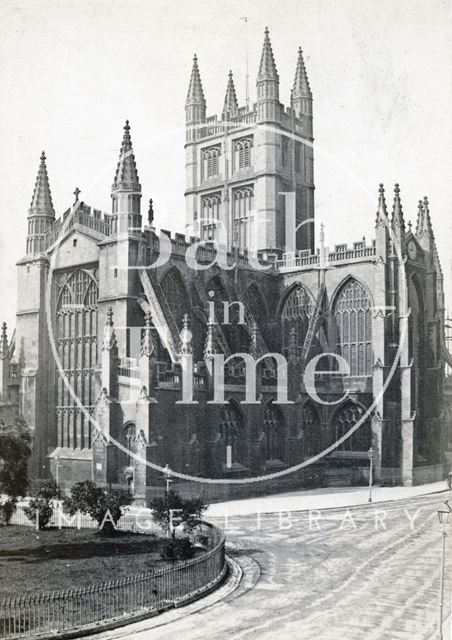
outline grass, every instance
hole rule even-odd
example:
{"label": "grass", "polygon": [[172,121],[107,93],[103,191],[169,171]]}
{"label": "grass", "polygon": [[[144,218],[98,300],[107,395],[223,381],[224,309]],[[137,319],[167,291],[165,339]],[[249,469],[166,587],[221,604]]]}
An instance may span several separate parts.
{"label": "grass", "polygon": [[170,564],[160,558],[160,550],[163,540],[153,535],[147,535],[125,532],[119,532],[109,537],[88,529],[51,529],[43,531],[37,531],[30,527],[10,526],[0,528],[0,598],[11,595],[81,588],[105,581],[123,578],[150,570],[162,568]]}

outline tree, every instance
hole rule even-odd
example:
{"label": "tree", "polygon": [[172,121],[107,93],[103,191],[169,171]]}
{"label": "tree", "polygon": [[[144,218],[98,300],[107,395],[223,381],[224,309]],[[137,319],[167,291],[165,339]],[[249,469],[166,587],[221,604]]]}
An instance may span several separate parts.
{"label": "tree", "polygon": [[106,490],[97,486],[94,482],[87,480],[72,485],[70,497],[65,498],[63,504],[64,510],[72,516],[79,512],[87,514],[93,518],[98,524],[99,530],[110,536],[115,531],[122,514],[121,508],[130,504],[132,500],[130,493],[124,489]]}
{"label": "tree", "polygon": [[[169,532],[171,527],[171,521],[173,525],[172,532],[172,537],[175,538],[175,528],[176,524],[182,524],[186,530],[192,531],[196,527],[208,506],[199,498],[185,500],[171,490],[163,497],[156,497],[149,502],[149,506],[152,511],[154,520],[166,531]],[[171,511],[173,513],[171,518]]]}
{"label": "tree", "polygon": [[45,529],[50,525],[54,510],[53,500],[61,500],[62,496],[62,492],[60,488],[53,479],[49,480],[37,480],[33,482],[29,493],[31,497],[28,505],[24,509],[25,514],[33,523],[37,523],[40,530]]}
{"label": "tree", "polygon": [[4,421],[0,419],[0,495],[4,494],[8,496],[6,500],[0,503],[0,514],[8,525],[16,507],[18,497],[25,495],[28,484],[28,475],[27,464],[31,451],[31,434],[24,420],[18,419],[14,425],[6,425]]}

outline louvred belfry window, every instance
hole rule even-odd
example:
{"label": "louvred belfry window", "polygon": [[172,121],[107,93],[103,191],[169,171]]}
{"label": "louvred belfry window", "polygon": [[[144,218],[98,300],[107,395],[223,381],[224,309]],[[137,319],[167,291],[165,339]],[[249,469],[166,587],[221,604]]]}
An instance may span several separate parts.
{"label": "louvred belfry window", "polygon": [[234,170],[237,171],[247,168],[251,167],[252,163],[252,158],[253,140],[252,136],[234,141],[233,145],[234,153]]}
{"label": "louvred belfry window", "polygon": [[372,376],[372,317],[371,302],[365,289],[358,281],[351,279],[341,290],[335,303],[334,314],[337,330],[337,341],[336,346],[337,352],[348,362],[351,376]]}
{"label": "louvred belfry window", "polygon": [[251,185],[242,187],[233,190],[233,246],[243,249],[253,249],[253,220],[254,198],[254,187]]}
{"label": "louvred belfry window", "polygon": [[201,197],[201,215],[200,226],[201,238],[204,240],[217,240],[217,225],[220,218],[221,200],[221,193],[213,193]]}
{"label": "louvred belfry window", "polygon": [[202,150],[202,157],[203,179],[216,176],[220,175],[219,174],[219,162],[221,154],[221,151],[219,147],[209,147],[209,148]]}
{"label": "louvred belfry window", "polygon": [[91,446],[91,425],[75,398],[91,413],[95,402],[95,390],[94,377],[97,358],[97,310],[98,286],[91,274],[84,270],[79,270],[62,276],[65,281],[59,293],[56,312],[56,344],[62,372],[57,368],[57,428],[58,446],[72,448],[86,448]]}

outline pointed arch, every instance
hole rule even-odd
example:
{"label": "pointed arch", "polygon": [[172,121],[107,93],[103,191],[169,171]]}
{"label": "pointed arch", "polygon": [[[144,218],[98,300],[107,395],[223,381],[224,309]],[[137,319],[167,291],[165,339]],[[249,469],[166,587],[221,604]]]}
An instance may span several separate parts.
{"label": "pointed arch", "polygon": [[348,276],[339,286],[334,293],[332,301],[332,314],[334,319],[336,331],[336,352],[344,358],[350,367],[350,376],[371,376],[373,371],[372,338],[372,310],[373,306],[372,299],[367,287],[358,280],[352,276]]}
{"label": "pointed arch", "polygon": [[[223,405],[220,411],[220,434],[226,449],[230,447],[231,458],[232,464],[239,464],[243,466],[247,466],[248,460],[248,441],[245,417],[236,401],[230,398],[227,403]],[[224,459],[226,463],[226,454]]]}
{"label": "pointed arch", "polygon": [[297,355],[300,356],[314,307],[313,297],[305,286],[299,282],[292,285],[284,295],[280,303],[278,313],[280,321],[281,333],[281,346],[283,355],[288,357],[289,347],[292,338],[296,347]]}
{"label": "pointed arch", "polygon": [[319,412],[317,407],[312,400],[307,400],[303,406],[301,418],[301,427],[305,442],[305,453],[307,457],[311,457],[322,450],[323,446],[321,430],[321,422]]}
{"label": "pointed arch", "polygon": [[265,455],[266,461],[283,461],[285,457],[286,425],[283,413],[279,407],[271,401],[264,407],[264,429],[266,446],[265,451]]}
{"label": "pointed arch", "polygon": [[68,379],[72,389],[87,410],[93,409],[96,395],[95,372],[97,361],[97,319],[98,283],[91,273],[83,269],[78,269],[62,276],[59,280],[62,285],[57,297],[55,313],[56,339],[60,367],[56,367],[56,402],[58,446],[73,448],[90,448],[92,443],[91,432],[91,424],[76,404],[70,392],[66,386],[64,378]]}
{"label": "pointed arch", "polygon": [[[347,399],[334,411],[331,418],[332,434],[335,443],[352,429],[362,418],[366,412],[366,408],[360,403],[352,399]],[[369,416],[342,444],[337,447],[337,451],[358,452],[364,452],[369,450],[372,444],[371,422]]]}

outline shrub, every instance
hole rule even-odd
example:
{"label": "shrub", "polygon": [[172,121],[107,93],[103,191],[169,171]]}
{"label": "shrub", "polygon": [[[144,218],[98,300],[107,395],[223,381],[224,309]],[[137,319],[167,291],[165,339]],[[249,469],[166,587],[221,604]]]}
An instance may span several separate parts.
{"label": "shrub", "polygon": [[189,559],[193,557],[195,552],[195,548],[187,536],[183,538],[171,538],[164,541],[161,551],[161,557],[166,560],[172,561]]}
{"label": "shrub", "polygon": [[39,529],[44,529],[48,527],[52,519],[54,509],[53,504],[53,500],[62,499],[62,492],[60,488],[53,479],[49,480],[38,480],[33,483],[30,490],[30,494],[31,498],[28,505],[24,508],[24,512],[28,519],[37,524]]}
{"label": "shrub", "polygon": [[[170,528],[170,510],[177,511],[173,515],[173,524],[178,523],[183,524],[186,530],[191,531],[195,528],[208,506],[199,498],[189,500],[185,500],[173,491],[169,491],[164,497],[156,497],[149,502],[149,506],[152,511],[154,520],[167,532]],[[175,534],[174,527],[172,534],[174,539]]]}
{"label": "shrub", "polygon": [[9,498],[0,504],[0,519],[2,522],[2,524],[9,525],[17,506],[17,498]]}
{"label": "shrub", "polygon": [[110,535],[114,533],[116,526],[122,515],[121,507],[131,504],[132,499],[130,494],[127,490],[117,489],[108,491],[98,486],[92,481],[87,480],[73,485],[70,497],[65,498],[63,504],[64,510],[72,516],[79,512],[87,514],[93,518],[98,524],[100,531],[106,535]]}

